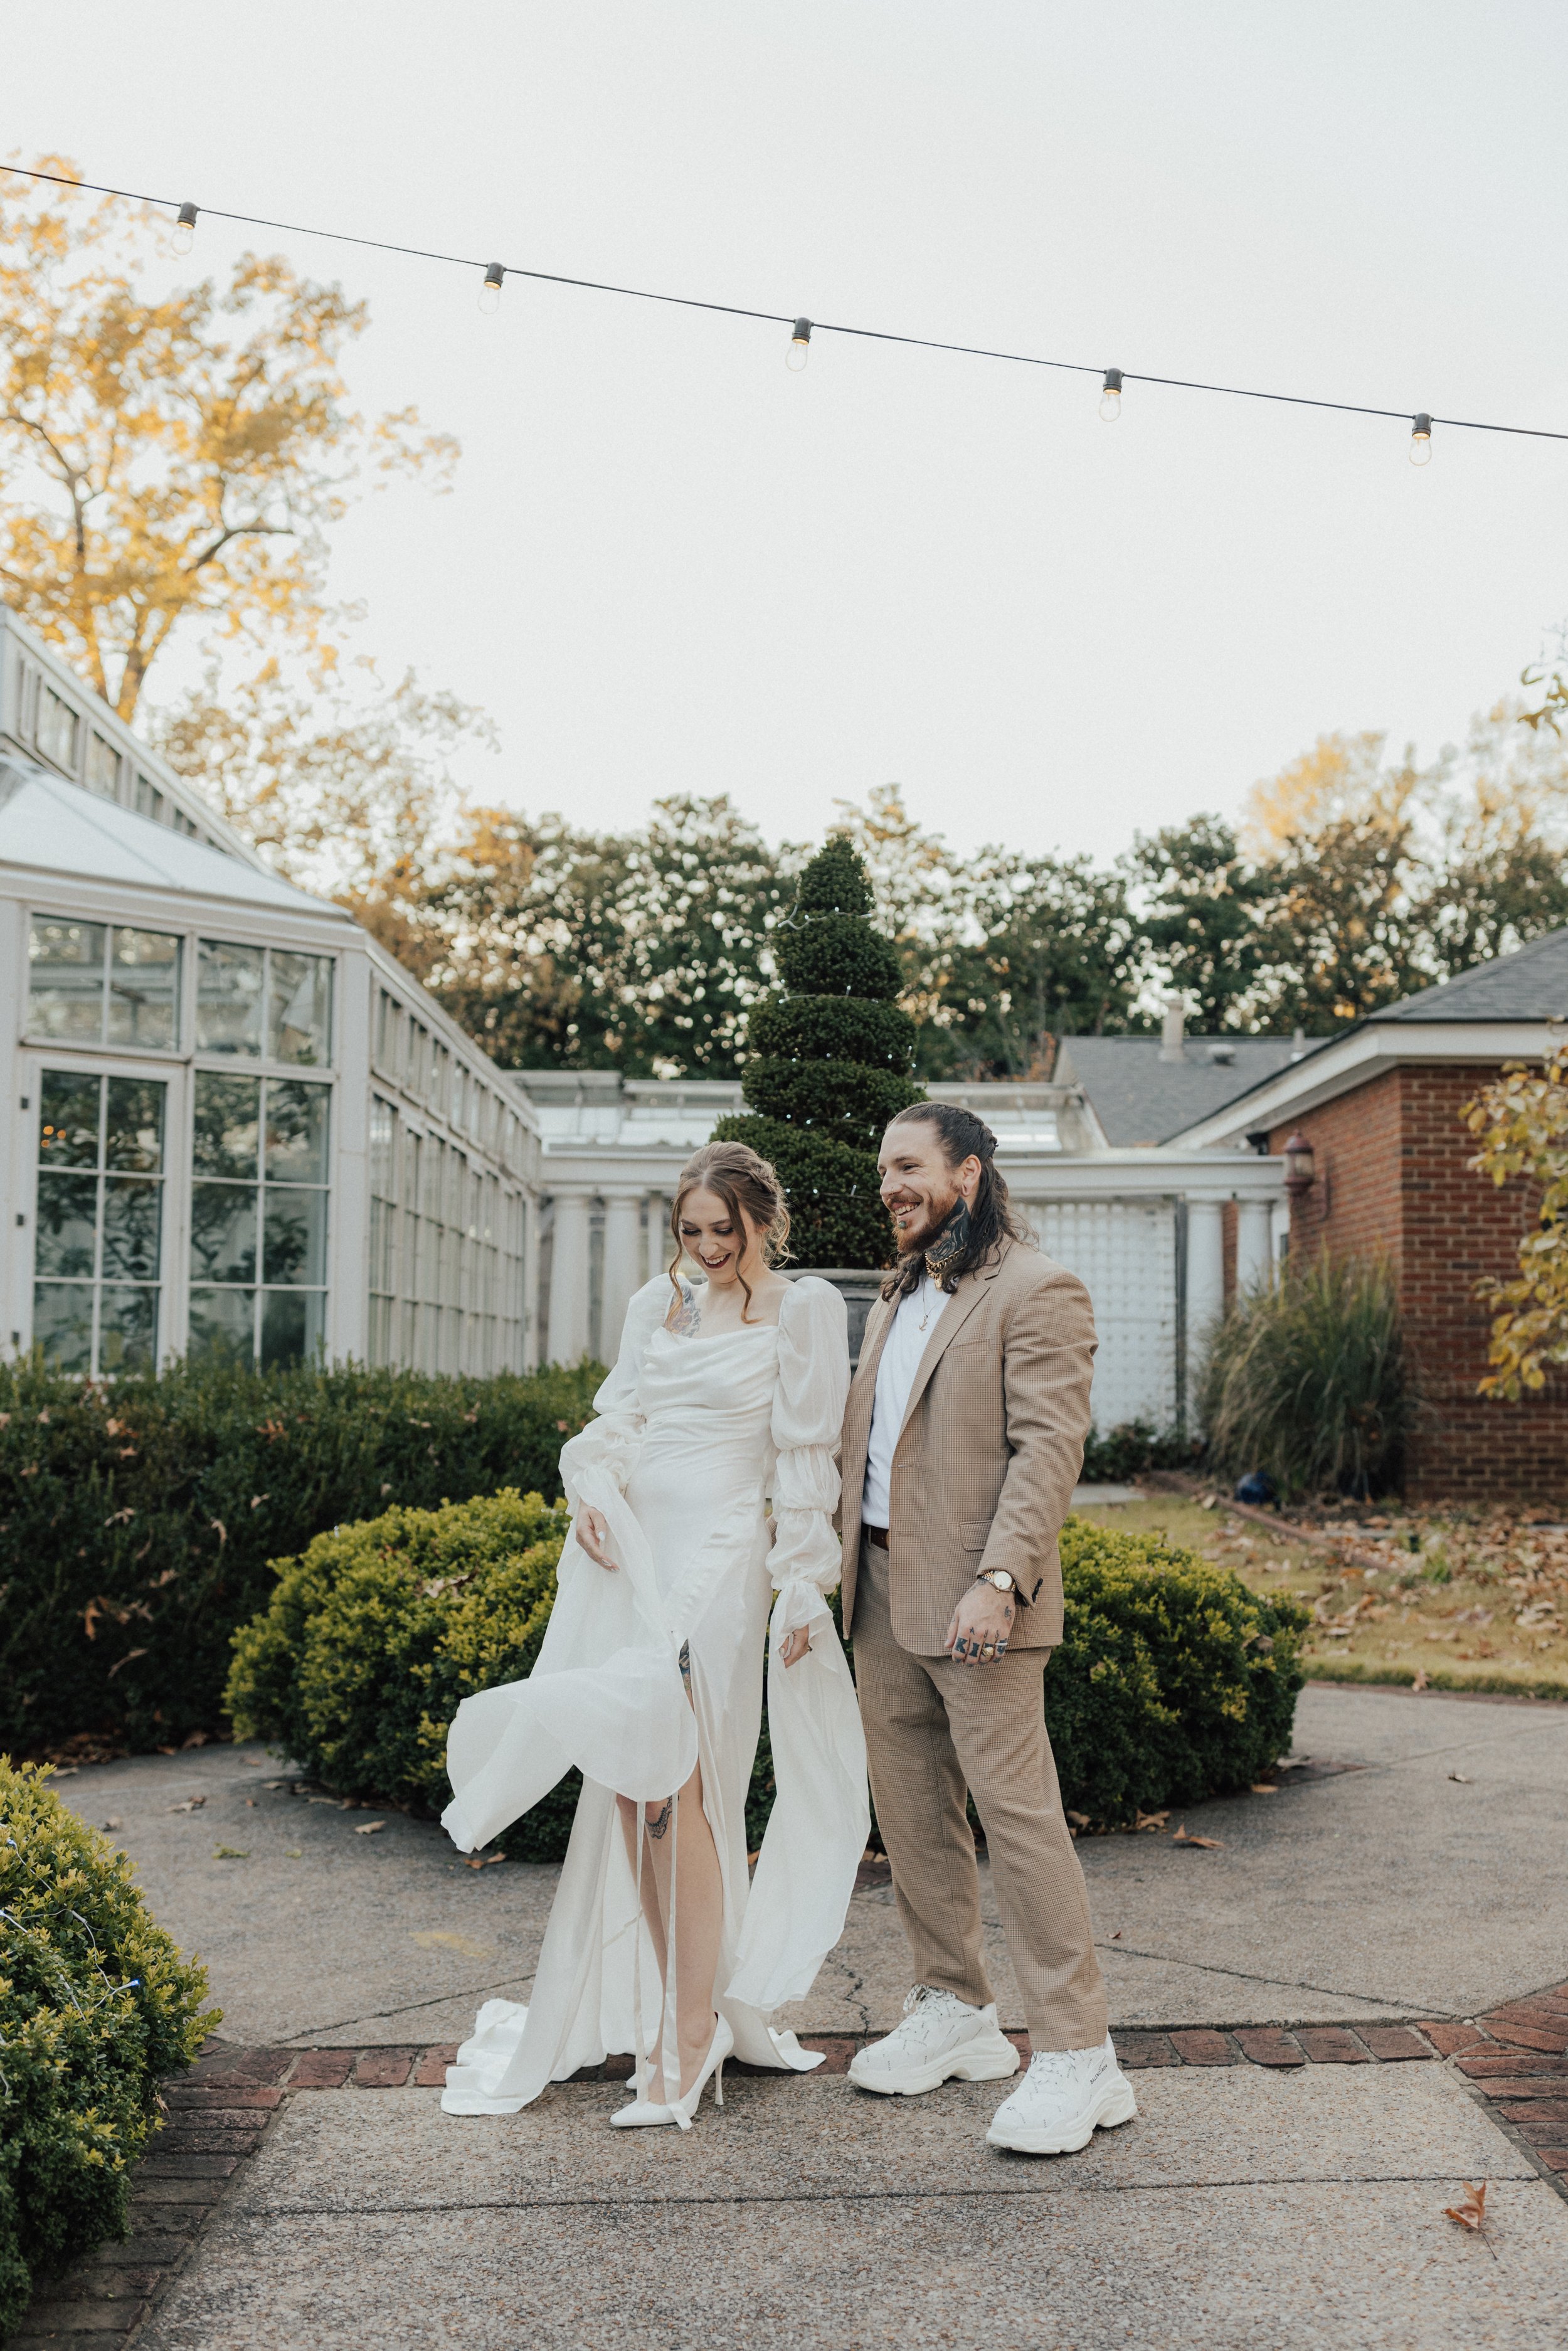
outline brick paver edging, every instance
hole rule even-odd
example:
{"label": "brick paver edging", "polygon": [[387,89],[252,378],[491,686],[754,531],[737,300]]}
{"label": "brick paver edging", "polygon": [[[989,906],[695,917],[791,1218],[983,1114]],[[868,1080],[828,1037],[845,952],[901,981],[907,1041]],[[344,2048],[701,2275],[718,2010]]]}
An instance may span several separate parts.
{"label": "brick paver edging", "polygon": [[[188,2074],[166,2086],[168,2122],[137,2171],[132,2200],[132,2235],[126,2244],[107,2246],[44,2292],[5,2345],[5,2351],[41,2351],[47,2346],[120,2351],[183,2264],[204,2221],[257,2147],[284,2098],[296,2093],[442,2087],[455,2045],[241,2049],[214,2043]],[[1280,2068],[1345,2064],[1447,2063],[1545,2179],[1568,2199],[1568,1986],[1567,1981],[1472,2020],[1281,2028],[1248,2026],[1127,2031],[1114,2034],[1118,2058],[1125,2068],[1255,2065]],[[818,2074],[841,2074],[871,2035],[805,2036],[803,2045],[825,2055]],[[632,2061],[618,2057],[574,2077],[580,2081],[627,2078]],[[1027,2058],[1027,2035],[1009,2035]]]}

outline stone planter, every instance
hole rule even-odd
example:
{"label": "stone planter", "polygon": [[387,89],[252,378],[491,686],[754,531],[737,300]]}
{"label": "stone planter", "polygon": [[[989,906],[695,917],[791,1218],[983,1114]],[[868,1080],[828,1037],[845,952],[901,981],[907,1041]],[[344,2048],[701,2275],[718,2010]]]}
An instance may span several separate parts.
{"label": "stone planter", "polygon": [[843,1295],[848,1311],[850,1360],[852,1368],[857,1365],[867,1316],[871,1306],[878,1297],[886,1273],[882,1270],[783,1266],[778,1269],[788,1279],[799,1279],[807,1274],[832,1284]]}

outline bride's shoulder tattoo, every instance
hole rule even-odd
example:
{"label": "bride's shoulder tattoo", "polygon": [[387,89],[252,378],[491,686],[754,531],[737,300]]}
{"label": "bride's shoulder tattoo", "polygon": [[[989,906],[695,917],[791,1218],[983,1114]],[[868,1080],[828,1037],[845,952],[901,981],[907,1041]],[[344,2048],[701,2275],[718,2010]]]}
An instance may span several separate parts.
{"label": "bride's shoulder tattoo", "polygon": [[669,1320],[666,1327],[678,1335],[695,1335],[700,1329],[701,1317],[694,1285],[683,1279],[680,1283],[680,1304]]}

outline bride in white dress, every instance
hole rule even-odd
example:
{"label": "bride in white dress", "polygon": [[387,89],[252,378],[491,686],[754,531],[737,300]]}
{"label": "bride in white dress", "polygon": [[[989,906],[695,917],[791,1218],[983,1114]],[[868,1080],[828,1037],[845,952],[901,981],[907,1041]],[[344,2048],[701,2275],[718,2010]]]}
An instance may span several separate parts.
{"label": "bride in white dress", "polygon": [[[853,1689],[827,1602],[839,1579],[837,1445],[849,1378],[845,1304],[831,1285],[809,1276],[789,1283],[770,1268],[789,1225],[775,1172],[742,1144],[718,1143],[698,1151],[682,1176],[672,1217],[679,1249],[706,1275],[701,1288],[675,1274],[649,1282],[630,1302],[618,1363],[594,1399],[600,1416],[561,1450],[561,1472],[575,1521],[559,1562],[557,1602],[532,1676],[465,1699],[448,1733],[448,1771],[455,1795],[443,1822],[461,1850],[481,1847],[577,1766],[583,1786],[528,2005],[489,2001],[447,2074],[443,2109],[460,2115],[515,2113],[546,2087],[617,2051],[635,2057],[633,2095],[613,2123],[689,2126],[710,2077],[720,2104],[725,2058],[803,2072],[821,2061],[769,2022],[778,2007],[804,1996],[841,1932],[869,1827],[864,1746]],[[768,1716],[777,1797],[749,1881],[744,1805],[759,1733],[766,1625],[771,1604]]]}

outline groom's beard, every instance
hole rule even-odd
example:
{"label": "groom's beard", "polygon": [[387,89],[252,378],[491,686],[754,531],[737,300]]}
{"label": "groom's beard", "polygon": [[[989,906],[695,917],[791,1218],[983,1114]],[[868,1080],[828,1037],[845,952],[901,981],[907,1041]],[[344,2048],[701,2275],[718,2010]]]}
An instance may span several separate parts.
{"label": "groom's beard", "polygon": [[900,1259],[907,1259],[924,1255],[933,1246],[946,1228],[959,1202],[960,1194],[956,1190],[943,1201],[930,1203],[924,1219],[899,1228],[897,1247]]}

